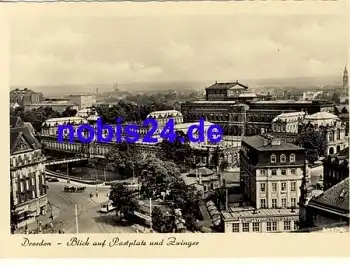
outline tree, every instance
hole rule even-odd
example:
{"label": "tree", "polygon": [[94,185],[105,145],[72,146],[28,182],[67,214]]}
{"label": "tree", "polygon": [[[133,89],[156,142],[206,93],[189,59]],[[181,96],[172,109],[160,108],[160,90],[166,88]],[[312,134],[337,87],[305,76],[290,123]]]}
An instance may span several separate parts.
{"label": "tree", "polygon": [[337,107],[334,107],[334,113],[335,115],[339,115],[340,113]]}
{"label": "tree", "polygon": [[323,132],[322,128],[319,130],[305,130],[301,131],[296,141],[296,144],[301,146],[306,149],[305,150],[306,158],[310,163],[314,163],[320,157],[325,155],[326,153],[326,139],[324,131]]}
{"label": "tree", "polygon": [[77,114],[77,110],[75,109],[70,108],[72,107],[67,107],[63,113],[62,112],[62,117],[72,117],[76,115]]}
{"label": "tree", "polygon": [[133,191],[129,190],[123,185],[119,183],[117,184],[112,185],[111,191],[109,196],[110,200],[112,200],[114,208],[115,206],[116,208],[116,212],[117,216],[119,214],[124,217],[127,218],[131,212],[138,210],[139,206],[137,202],[134,198]]}
{"label": "tree", "polygon": [[341,111],[343,115],[344,114],[348,114],[348,111],[346,107],[344,106]]}

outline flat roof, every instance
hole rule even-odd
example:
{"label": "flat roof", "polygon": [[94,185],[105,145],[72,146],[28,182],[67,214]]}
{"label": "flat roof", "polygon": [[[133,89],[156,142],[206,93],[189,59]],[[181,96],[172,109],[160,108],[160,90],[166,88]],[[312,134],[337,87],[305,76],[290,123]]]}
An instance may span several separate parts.
{"label": "flat roof", "polygon": [[235,101],[210,101],[204,100],[202,101],[194,101],[190,103],[193,103],[198,104],[202,103],[207,104],[234,104],[237,102]]}
{"label": "flat roof", "polygon": [[232,212],[223,211],[222,214],[224,219],[227,220],[237,220],[246,218],[250,218],[279,217],[288,216],[292,217],[294,216],[299,217],[299,209],[294,209],[294,212],[290,209],[282,208],[284,209],[261,209],[255,210],[255,208],[251,207],[244,208],[242,207],[232,208]]}

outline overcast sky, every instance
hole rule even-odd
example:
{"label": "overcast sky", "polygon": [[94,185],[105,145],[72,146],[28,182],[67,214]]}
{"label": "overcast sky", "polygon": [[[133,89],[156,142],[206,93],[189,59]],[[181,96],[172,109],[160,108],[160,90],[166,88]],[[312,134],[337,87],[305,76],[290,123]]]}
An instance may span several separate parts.
{"label": "overcast sky", "polygon": [[11,31],[11,85],[101,84],[143,81],[183,81],[234,80],[244,78],[271,78],[321,76],[340,76],[347,59],[347,46],[344,28],[347,22],[339,15],[276,15],[272,16],[256,15],[246,15],[222,16],[202,16],[132,17],[57,17],[51,18],[38,16],[14,18],[10,19]]}

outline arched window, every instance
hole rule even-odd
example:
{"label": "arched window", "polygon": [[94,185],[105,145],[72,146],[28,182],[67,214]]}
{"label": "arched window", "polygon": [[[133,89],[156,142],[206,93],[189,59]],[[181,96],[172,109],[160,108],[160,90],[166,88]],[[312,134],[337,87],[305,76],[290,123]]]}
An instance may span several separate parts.
{"label": "arched window", "polygon": [[276,155],[274,154],[272,154],[270,158],[271,163],[276,163]]}
{"label": "arched window", "polygon": [[337,129],[337,140],[340,140],[341,136],[340,138],[341,133],[340,135],[340,129]]}
{"label": "arched window", "polygon": [[283,153],[280,157],[280,161],[281,163],[285,163],[286,161],[286,157]]}
{"label": "arched window", "polygon": [[290,162],[295,162],[295,154],[291,154],[290,157]]}

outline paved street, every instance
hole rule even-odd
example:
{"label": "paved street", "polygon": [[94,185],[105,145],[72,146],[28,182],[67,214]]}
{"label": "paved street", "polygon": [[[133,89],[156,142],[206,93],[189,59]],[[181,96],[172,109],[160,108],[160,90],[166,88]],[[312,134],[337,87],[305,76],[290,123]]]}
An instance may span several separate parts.
{"label": "paved street", "polygon": [[[64,185],[66,185],[66,181],[61,180],[58,182],[48,183],[49,187],[48,194],[48,199],[52,205],[60,209],[58,217],[53,221],[54,227],[54,232],[58,234],[58,230],[63,228],[66,233],[76,233],[75,206],[77,204],[78,214],[78,225],[79,233],[135,233],[134,229],[130,227],[126,227],[118,225],[115,218],[115,212],[104,214],[99,212],[100,204],[108,200],[107,194],[110,189],[98,187],[98,197],[96,197],[96,187],[86,187],[85,191],[81,193],[73,193],[63,192]],[[91,192],[94,196],[91,200],[89,196]],[[72,183],[69,185],[77,186],[78,184]],[[84,186],[83,183],[79,185]]]}

